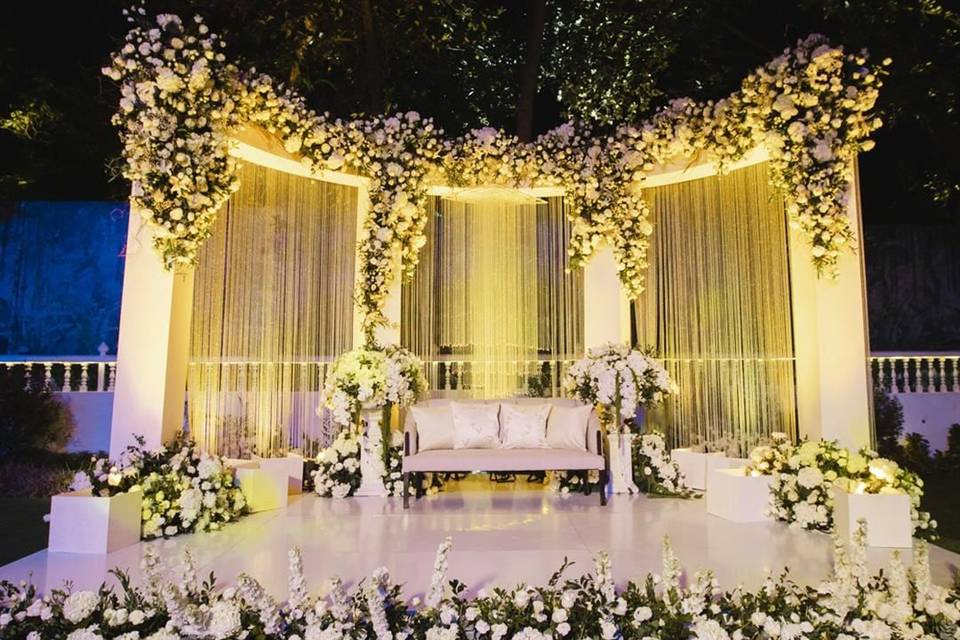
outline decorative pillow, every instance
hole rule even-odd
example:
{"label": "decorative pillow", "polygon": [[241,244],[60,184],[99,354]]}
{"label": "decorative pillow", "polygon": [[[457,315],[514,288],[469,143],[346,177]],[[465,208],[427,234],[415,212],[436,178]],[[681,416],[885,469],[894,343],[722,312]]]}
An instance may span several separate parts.
{"label": "decorative pillow", "polygon": [[587,450],[586,443],[586,435],[590,416],[593,408],[588,405],[575,407],[568,407],[554,406],[549,415],[546,432],[546,445],[550,448],[579,450],[583,451]]}
{"label": "decorative pillow", "polygon": [[502,448],[542,448],[546,446],[546,422],[552,406],[548,404],[536,405],[521,405],[501,404],[500,411],[500,439]]}
{"label": "decorative pillow", "polygon": [[452,402],[450,406],[452,411],[454,431],[454,449],[490,449],[499,447],[499,424],[498,420],[499,404],[472,404]]}
{"label": "decorative pillow", "polygon": [[412,406],[410,410],[417,428],[418,442],[418,451],[423,451],[454,448],[454,431],[451,408],[446,404],[434,406]]}

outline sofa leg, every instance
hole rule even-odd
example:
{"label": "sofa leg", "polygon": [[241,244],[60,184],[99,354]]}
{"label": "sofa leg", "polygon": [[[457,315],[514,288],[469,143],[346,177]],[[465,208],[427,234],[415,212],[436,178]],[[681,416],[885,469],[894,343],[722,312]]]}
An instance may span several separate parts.
{"label": "sofa leg", "polygon": [[607,506],[607,496],[606,492],[607,488],[608,473],[606,469],[602,469],[600,473],[599,491],[600,495],[601,506]]}
{"label": "sofa leg", "polygon": [[403,508],[408,510],[409,506],[409,473],[403,473],[402,492],[403,490]]}

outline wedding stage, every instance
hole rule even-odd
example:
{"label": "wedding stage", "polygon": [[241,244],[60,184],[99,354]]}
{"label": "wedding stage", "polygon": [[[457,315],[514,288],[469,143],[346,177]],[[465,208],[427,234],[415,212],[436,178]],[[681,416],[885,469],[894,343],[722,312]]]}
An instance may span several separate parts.
{"label": "wedding stage", "polygon": [[[661,571],[661,542],[667,535],[688,577],[700,569],[713,569],[721,587],[759,586],[767,575],[789,568],[791,578],[801,584],[814,584],[831,574],[833,541],[827,534],[798,530],[777,522],[739,524],[708,515],[704,499],[682,500],[616,495],[602,508],[594,495],[559,496],[537,485],[488,483],[472,477],[435,496],[421,499],[404,512],[399,498],[323,499],[311,494],[293,497],[288,508],[253,514],[216,532],[184,535],[167,540],[146,541],[108,555],[82,555],[39,552],[0,568],[0,580],[31,580],[44,590],[72,580],[75,589],[95,589],[102,581],[113,582],[107,571],[114,567],[126,569],[139,582],[139,562],[146,547],[153,547],[166,562],[178,563],[185,549],[191,551],[200,577],[214,571],[219,581],[230,582],[243,572],[259,580],[269,592],[282,599],[287,593],[288,552],[293,546],[302,549],[306,583],[318,586],[336,575],[353,584],[384,565],[408,597],[421,594],[428,588],[437,547],[450,535],[453,544],[448,575],[464,582],[472,592],[497,586],[512,587],[520,583],[543,585],[567,558],[576,563],[567,571],[570,577],[592,570],[594,556],[603,549],[609,552],[616,584]],[[933,546],[929,547],[934,583],[948,586],[960,565],[960,555]],[[868,549],[870,568],[875,570],[889,563],[890,549]]]}

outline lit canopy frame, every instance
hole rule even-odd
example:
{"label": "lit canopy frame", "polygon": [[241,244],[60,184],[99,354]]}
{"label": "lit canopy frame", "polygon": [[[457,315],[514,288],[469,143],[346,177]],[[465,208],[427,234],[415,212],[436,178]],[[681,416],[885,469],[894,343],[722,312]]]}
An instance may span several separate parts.
{"label": "lit canopy frame", "polygon": [[[629,339],[628,301],[642,292],[651,227],[642,188],[697,178],[762,161],[769,161],[773,183],[782,193],[791,222],[790,255],[795,298],[802,297],[806,311],[794,304],[801,432],[816,434],[832,419],[844,440],[869,441],[869,400],[866,359],[866,326],[861,257],[855,253],[860,224],[856,172],[856,154],[873,146],[869,137],[881,124],[873,111],[884,70],[868,63],[866,53],[848,54],[814,34],[746,77],[739,91],[718,102],[677,99],[646,122],[597,135],[582,123],[568,122],[524,145],[502,131],[482,128],[449,140],[430,121],[413,112],[346,121],[313,112],[293,92],[283,90],[267,76],[239,70],[223,54],[223,42],[198,18],[188,22],[167,14],[151,20],[141,13],[105,74],[121,83],[121,107],[114,119],[123,140],[132,211],[119,350],[121,374],[117,384],[111,451],[118,452],[145,421],[151,424],[148,442],[157,443],[180,423],[187,349],[184,327],[189,327],[190,268],[221,207],[237,187],[237,161],[252,162],[311,178],[355,185],[359,191],[355,343],[387,342],[397,334],[400,274],[412,274],[424,241],[428,196],[450,190],[480,187],[512,188],[539,195],[563,193],[572,225],[570,265],[585,268],[585,309],[616,308],[616,313],[586,314],[586,346]],[[142,379],[144,365],[163,377],[160,396]],[[845,403],[826,401],[844,391],[853,400]]]}

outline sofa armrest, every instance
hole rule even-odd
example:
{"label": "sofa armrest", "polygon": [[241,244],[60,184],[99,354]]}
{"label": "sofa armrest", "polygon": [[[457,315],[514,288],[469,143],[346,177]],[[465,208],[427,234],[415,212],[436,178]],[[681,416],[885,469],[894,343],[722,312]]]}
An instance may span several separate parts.
{"label": "sofa armrest", "polygon": [[413,418],[412,412],[408,410],[405,417],[404,424],[404,456],[416,454],[418,450],[418,438],[416,424]]}
{"label": "sofa armrest", "polygon": [[602,437],[602,428],[597,411],[593,410],[590,415],[587,428],[587,449],[592,453],[599,455],[603,455],[603,446],[600,438]]}

